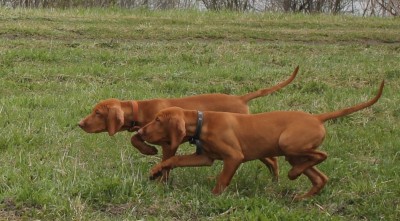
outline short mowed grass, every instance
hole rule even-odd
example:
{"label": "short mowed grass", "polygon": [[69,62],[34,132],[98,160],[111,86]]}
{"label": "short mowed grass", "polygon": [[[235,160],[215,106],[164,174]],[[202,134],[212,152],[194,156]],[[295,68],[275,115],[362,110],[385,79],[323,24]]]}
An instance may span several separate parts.
{"label": "short mowed grass", "polygon": [[[400,20],[391,18],[366,18],[343,16],[288,14],[217,13],[189,11],[160,11],[103,9],[45,10],[0,9],[0,220],[261,220],[397,220],[400,212]],[[291,200],[294,195],[308,190],[312,184],[303,176],[293,182],[288,180],[287,173],[290,168],[284,158],[280,158],[280,180],[275,184],[266,167],[256,161],[243,164],[236,173],[229,188],[221,196],[215,197],[210,192],[223,163],[217,162],[211,167],[173,169],[168,185],[148,180],[149,169],[160,160],[160,153],[155,156],[143,156],[129,144],[131,133],[123,132],[111,137],[106,134],[87,134],[77,127],[77,122],[88,114],[98,101],[111,97],[125,100],[180,97],[205,93],[242,94],[271,86],[287,78],[298,64],[301,70],[293,83],[276,93],[250,102],[250,109],[254,113],[278,110],[299,110],[315,113],[322,113],[350,106],[374,97],[382,79],[386,84],[382,98],[372,107],[325,124],[328,134],[321,149],[329,154],[329,158],[317,167],[331,179],[321,193],[313,198],[298,202]],[[180,147],[179,154],[194,152],[194,147],[186,144]]]}

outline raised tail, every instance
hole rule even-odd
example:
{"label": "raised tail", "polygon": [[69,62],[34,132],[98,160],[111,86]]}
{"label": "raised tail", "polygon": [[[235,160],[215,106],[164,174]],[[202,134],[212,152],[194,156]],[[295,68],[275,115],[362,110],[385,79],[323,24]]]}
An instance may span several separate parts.
{"label": "raised tail", "polygon": [[314,115],[316,117],[322,122],[324,122],[328,120],[348,115],[355,112],[368,107],[376,103],[381,96],[383,91],[384,85],[384,79],[381,84],[377,95],[372,99],[366,102],[361,103],[351,107],[340,110],[339,110],[332,112]]}
{"label": "raised tail", "polygon": [[252,92],[241,96],[241,99],[246,103],[251,100],[255,98],[267,95],[272,93],[284,87],[293,81],[297,74],[299,69],[299,66],[297,66],[290,77],[286,80],[270,88],[258,90],[259,91]]}

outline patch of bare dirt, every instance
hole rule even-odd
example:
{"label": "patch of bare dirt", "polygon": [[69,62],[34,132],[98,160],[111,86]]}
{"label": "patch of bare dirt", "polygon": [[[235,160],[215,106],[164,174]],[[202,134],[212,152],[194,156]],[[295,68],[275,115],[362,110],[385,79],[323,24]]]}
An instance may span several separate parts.
{"label": "patch of bare dirt", "polygon": [[17,210],[16,206],[13,200],[9,198],[7,198],[0,202],[0,221],[18,221],[23,219],[18,215],[20,214],[19,210]]}

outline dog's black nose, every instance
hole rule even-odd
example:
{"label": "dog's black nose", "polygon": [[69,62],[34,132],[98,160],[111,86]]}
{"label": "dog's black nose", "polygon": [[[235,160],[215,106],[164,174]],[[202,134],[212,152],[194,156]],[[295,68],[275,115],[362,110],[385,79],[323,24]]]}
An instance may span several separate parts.
{"label": "dog's black nose", "polygon": [[162,176],[162,172],[160,170],[159,172],[155,174],[150,176],[149,178],[150,180],[154,180],[161,176]]}

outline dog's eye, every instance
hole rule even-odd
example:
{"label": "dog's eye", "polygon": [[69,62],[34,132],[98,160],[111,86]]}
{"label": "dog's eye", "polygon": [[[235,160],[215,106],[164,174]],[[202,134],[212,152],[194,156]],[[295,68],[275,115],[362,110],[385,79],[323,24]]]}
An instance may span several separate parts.
{"label": "dog's eye", "polygon": [[157,122],[161,122],[160,118],[158,117],[154,120]]}
{"label": "dog's eye", "polygon": [[95,113],[96,115],[100,115],[101,114],[100,111],[96,110]]}

